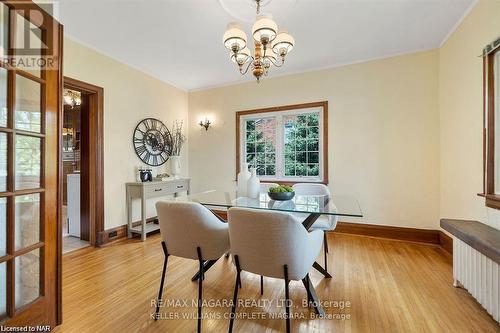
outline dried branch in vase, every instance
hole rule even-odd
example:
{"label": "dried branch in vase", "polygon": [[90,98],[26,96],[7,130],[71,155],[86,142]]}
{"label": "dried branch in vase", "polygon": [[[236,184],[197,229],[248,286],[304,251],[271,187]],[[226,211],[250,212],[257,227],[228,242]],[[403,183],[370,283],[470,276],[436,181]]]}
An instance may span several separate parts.
{"label": "dried branch in vase", "polygon": [[172,137],[172,151],[171,156],[179,156],[181,151],[182,147],[186,141],[186,137],[183,133],[182,129],[183,125],[183,121],[178,121],[176,120],[173,125],[171,133]]}

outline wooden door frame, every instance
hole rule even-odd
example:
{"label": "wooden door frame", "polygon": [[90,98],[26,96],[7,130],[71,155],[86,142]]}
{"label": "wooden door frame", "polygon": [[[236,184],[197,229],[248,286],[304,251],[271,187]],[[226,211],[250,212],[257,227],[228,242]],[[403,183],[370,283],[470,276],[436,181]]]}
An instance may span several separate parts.
{"label": "wooden door frame", "polygon": [[[88,109],[89,129],[89,164],[88,176],[89,174],[88,202],[81,206],[83,213],[89,217],[90,239],[91,246],[100,246],[102,242],[101,237],[104,230],[104,191],[103,182],[104,176],[103,141],[104,137],[103,133],[103,129],[104,88],[65,76],[63,80],[63,87],[73,89],[88,94],[89,105]],[[61,170],[60,174],[62,187],[62,157],[60,154],[60,162]],[[58,206],[62,212],[62,199]],[[62,137],[62,122],[61,120],[60,137]],[[63,120],[63,112],[59,115]],[[59,233],[62,234],[62,228]]]}
{"label": "wooden door frame", "polygon": [[101,242],[99,235],[104,234],[104,190],[103,186],[104,172],[103,147],[103,118],[104,104],[103,99],[104,92],[103,88],[65,76],[61,78],[61,89],[59,105],[58,126],[59,149],[58,156],[58,202],[57,206],[58,216],[58,226],[57,245],[58,261],[57,284],[57,325],[62,324],[62,254],[63,250],[62,229],[62,206],[63,198],[62,194],[63,178],[62,155],[62,135],[64,110],[63,103],[63,92],[65,87],[71,88],[89,94],[89,127],[90,125],[89,146],[90,150],[89,157],[89,188],[89,207],[95,207],[89,213],[90,219],[89,223],[90,231],[90,242],[92,246],[99,246]]}

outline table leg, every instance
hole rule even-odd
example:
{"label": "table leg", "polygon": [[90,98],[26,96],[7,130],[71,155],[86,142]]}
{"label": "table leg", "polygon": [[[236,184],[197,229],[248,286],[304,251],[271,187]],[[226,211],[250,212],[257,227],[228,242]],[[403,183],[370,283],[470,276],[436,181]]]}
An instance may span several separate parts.
{"label": "table leg", "polygon": [[[302,223],[305,229],[309,230],[314,223],[321,215],[322,214],[315,213],[311,213]],[[318,263],[316,261],[313,265],[313,267],[325,276],[325,278],[329,278],[333,277]]]}
{"label": "table leg", "polygon": [[318,315],[323,316],[325,315],[325,312],[317,295],[314,287],[308,275],[302,281],[306,289],[308,297],[308,303],[314,307],[315,311]]}
{"label": "table leg", "polygon": [[129,187],[127,185],[126,190],[126,195],[127,215],[127,226],[128,224],[127,232],[127,236],[128,238],[132,238],[132,234],[131,230],[132,226],[132,209],[131,204],[132,206],[130,195]]}
{"label": "table leg", "polygon": [[309,230],[314,223],[321,215],[322,214],[312,213],[302,222],[302,223],[305,229],[308,230]]}
{"label": "table leg", "polygon": [[145,194],[143,193],[141,200],[141,213],[142,221],[141,240],[144,241],[146,240],[146,212],[146,205]]}
{"label": "table leg", "polygon": [[[208,260],[203,263],[203,271],[204,273],[208,271],[217,261],[219,259],[214,259],[216,260]],[[192,277],[191,281],[195,281],[198,280],[201,272],[199,269],[198,272]]]}

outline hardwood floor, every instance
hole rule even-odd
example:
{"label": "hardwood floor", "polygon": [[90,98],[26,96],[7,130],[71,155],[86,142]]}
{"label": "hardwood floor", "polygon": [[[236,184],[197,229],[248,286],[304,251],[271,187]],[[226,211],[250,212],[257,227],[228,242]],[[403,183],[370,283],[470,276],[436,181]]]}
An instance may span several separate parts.
{"label": "hardwood floor", "polygon": [[[291,309],[294,315],[307,317],[292,320],[292,332],[499,332],[499,326],[465,290],[452,287],[451,256],[437,246],[427,245],[333,233],[329,235],[330,252],[329,269],[333,274],[333,279],[324,279],[317,271],[311,271],[311,279],[320,298],[333,306],[325,309],[328,315],[338,317],[329,319],[308,319],[312,312],[300,305],[306,295],[302,283],[292,282],[290,288],[291,300],[299,307]],[[163,259],[159,235],[153,235],[143,243],[137,240],[119,242],[100,249],[88,248],[64,255],[63,310],[63,324],[53,332],[196,332],[196,308],[190,304],[197,296],[197,283],[189,280],[196,270],[198,262],[170,257],[163,299],[177,302],[179,307],[170,306],[162,308],[163,319],[156,321],[149,318],[155,307],[151,305],[157,295]],[[279,308],[275,302],[262,307],[251,303],[237,309],[239,315],[254,316],[255,320],[236,318],[234,332],[285,332],[285,323],[283,319],[258,318],[273,314],[284,314],[284,308]],[[231,260],[222,258],[206,275],[204,283],[204,298],[206,302],[223,299],[229,302],[232,298],[235,274]],[[260,297],[260,278],[249,273],[243,273],[239,299],[251,301],[274,300],[284,297],[284,283],[280,280],[265,278],[264,296]],[[231,310],[223,304],[204,308],[203,332],[227,332],[228,320],[224,318]],[[350,306],[342,309],[332,300],[350,302]],[[188,307],[181,307],[183,300],[188,301]],[[339,319],[343,315],[351,318]],[[187,316],[193,319],[182,319]]]}

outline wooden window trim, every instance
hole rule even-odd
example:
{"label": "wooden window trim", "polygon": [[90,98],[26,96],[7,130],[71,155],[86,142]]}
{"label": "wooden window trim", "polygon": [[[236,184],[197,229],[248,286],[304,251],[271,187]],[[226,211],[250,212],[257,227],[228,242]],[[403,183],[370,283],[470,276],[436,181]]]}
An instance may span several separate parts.
{"label": "wooden window trim", "polygon": [[240,168],[240,131],[241,117],[248,115],[272,112],[287,111],[298,109],[302,109],[320,107],[323,109],[323,147],[322,151],[323,159],[323,170],[322,181],[295,181],[297,180],[289,181],[266,179],[265,182],[277,182],[281,184],[310,183],[322,183],[327,185],[329,181],[328,176],[328,101],[322,101],[318,102],[306,103],[273,107],[240,111],[236,112],[236,152],[235,175],[235,180]]}
{"label": "wooden window trim", "polygon": [[496,54],[500,52],[500,48],[497,49],[485,56],[483,62],[483,192],[477,194],[485,198],[485,205],[491,208],[500,209],[500,195],[495,194],[495,102],[494,104],[495,92],[494,59]]}

